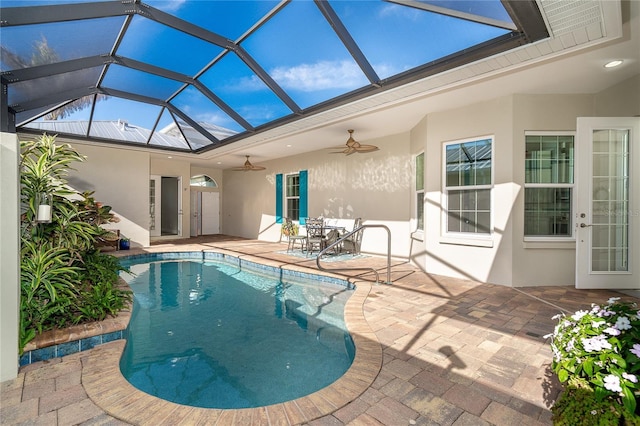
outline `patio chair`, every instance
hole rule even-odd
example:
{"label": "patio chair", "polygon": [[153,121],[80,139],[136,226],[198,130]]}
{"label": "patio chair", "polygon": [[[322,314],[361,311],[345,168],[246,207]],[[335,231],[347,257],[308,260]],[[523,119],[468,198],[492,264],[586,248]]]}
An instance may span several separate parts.
{"label": "patio chair", "polygon": [[[324,245],[325,248],[336,242],[339,239],[340,235],[339,231],[336,229],[331,229],[327,234],[325,238]],[[339,245],[334,246],[331,250],[334,254],[338,254],[341,250],[341,244],[337,244]]]}
{"label": "patio chair", "polygon": [[287,217],[282,227],[283,233],[287,238],[288,242],[287,252],[295,250],[296,243],[299,243],[301,251],[304,251],[305,246],[307,237],[298,233],[299,228],[293,223],[292,219]]}
{"label": "patio chair", "polygon": [[325,246],[324,227],[324,219],[307,218],[306,223],[306,253],[313,252],[316,247],[318,251],[323,250]]}
{"label": "patio chair", "polygon": [[[343,251],[348,252],[354,254],[360,254],[363,230],[359,230],[359,231],[355,233],[343,241]],[[362,218],[355,218],[353,230],[359,229],[362,225]]]}

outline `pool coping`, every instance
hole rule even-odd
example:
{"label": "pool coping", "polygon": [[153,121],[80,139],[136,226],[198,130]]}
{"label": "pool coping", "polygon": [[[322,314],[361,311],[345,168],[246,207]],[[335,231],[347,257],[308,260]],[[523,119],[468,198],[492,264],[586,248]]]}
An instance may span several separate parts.
{"label": "pool coping", "polygon": [[[119,363],[126,342],[123,338],[94,347],[83,364],[82,382],[86,392],[93,402],[111,416],[128,423],[141,425],[178,424],[186,421],[190,424],[208,423],[263,424],[300,424],[330,414],[352,402],[369,388],[378,375],[383,361],[382,347],[364,316],[363,305],[372,287],[367,281],[358,281],[353,293],[345,305],[345,322],[356,349],[354,361],[345,374],[330,385],[309,395],[290,401],[256,408],[234,409],[217,409],[193,407],[170,402],[145,393],[132,386],[120,372]],[[242,260],[276,268],[282,271],[324,277],[328,280],[340,280],[355,284],[353,279],[305,267],[249,255],[242,255]],[[217,249],[181,250],[179,252],[200,252],[239,258],[238,253]],[[157,252],[146,252],[142,256],[177,252],[164,250]]]}

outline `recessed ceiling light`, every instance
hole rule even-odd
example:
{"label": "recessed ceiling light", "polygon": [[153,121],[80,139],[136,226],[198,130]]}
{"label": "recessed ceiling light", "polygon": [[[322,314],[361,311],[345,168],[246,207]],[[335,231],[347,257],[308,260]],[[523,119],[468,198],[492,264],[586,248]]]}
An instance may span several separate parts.
{"label": "recessed ceiling light", "polygon": [[172,156],[169,156],[166,158],[171,159],[172,159]]}
{"label": "recessed ceiling light", "polygon": [[604,65],[605,68],[611,68],[616,67],[622,64],[624,62],[621,60],[612,60]]}
{"label": "recessed ceiling light", "polygon": [[223,163],[220,161],[218,161],[217,164],[220,165]]}
{"label": "recessed ceiling light", "polygon": [[287,144],[286,147],[292,147],[292,145],[291,144]]}

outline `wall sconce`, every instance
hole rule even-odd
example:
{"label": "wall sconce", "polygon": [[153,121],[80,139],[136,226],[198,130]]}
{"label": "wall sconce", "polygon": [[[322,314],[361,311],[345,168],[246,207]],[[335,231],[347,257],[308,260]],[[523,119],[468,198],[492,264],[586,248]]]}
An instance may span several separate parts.
{"label": "wall sconce", "polygon": [[52,220],[52,209],[53,199],[52,195],[45,193],[38,193],[36,200],[37,211],[36,209],[36,223],[50,223]]}

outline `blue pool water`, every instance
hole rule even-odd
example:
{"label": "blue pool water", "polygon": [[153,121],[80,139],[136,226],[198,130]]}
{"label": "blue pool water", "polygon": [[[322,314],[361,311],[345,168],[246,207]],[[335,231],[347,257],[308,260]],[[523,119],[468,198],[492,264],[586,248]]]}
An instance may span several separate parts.
{"label": "blue pool water", "polygon": [[195,260],[176,260],[127,264],[133,274],[122,274],[134,292],[134,306],[125,349],[120,364],[121,372],[133,386],[154,396],[185,405],[209,408],[246,408],[263,406],[299,398],[326,387],[343,375],[352,363],[355,350],[344,323],[344,305],[353,291],[344,286],[328,283],[290,283],[256,274],[223,262]]}

